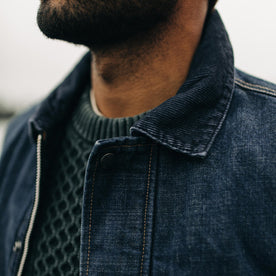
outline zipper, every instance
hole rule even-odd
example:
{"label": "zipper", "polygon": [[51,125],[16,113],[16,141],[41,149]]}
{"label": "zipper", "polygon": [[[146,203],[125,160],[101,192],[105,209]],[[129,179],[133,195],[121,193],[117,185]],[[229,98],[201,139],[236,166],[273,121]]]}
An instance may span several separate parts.
{"label": "zipper", "polygon": [[41,156],[42,140],[42,136],[40,133],[37,138],[37,145],[36,149],[37,159],[36,158],[37,164],[36,172],[35,193],[35,197],[32,211],[27,231],[24,242],[24,248],[19,267],[17,274],[17,276],[21,276],[23,272],[23,270],[28,252],[30,240],[31,233],[33,229],[34,223],[38,208],[39,200],[40,189],[41,171]]}

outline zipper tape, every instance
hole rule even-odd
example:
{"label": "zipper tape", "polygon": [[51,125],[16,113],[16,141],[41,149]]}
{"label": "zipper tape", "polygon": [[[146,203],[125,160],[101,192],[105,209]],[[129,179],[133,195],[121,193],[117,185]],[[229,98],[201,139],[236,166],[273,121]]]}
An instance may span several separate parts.
{"label": "zipper tape", "polygon": [[22,255],[19,267],[17,274],[17,276],[21,276],[23,272],[23,270],[27,255],[29,247],[31,233],[33,229],[35,219],[37,212],[39,201],[40,188],[41,170],[41,154],[42,140],[42,136],[40,133],[37,138],[37,146],[36,150],[37,156],[37,168],[36,172],[35,193],[35,197],[32,211],[27,231],[24,242],[23,254]]}

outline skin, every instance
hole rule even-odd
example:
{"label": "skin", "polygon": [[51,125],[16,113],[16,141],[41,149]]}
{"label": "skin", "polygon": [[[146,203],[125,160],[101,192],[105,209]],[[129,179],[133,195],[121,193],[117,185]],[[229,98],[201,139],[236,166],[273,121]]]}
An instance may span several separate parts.
{"label": "skin", "polygon": [[186,79],[193,56],[200,40],[208,8],[208,0],[82,0],[41,0],[37,18],[38,25],[43,33],[50,38],[59,39],[78,44],[82,44],[90,48],[92,56],[91,73],[91,92],[95,97],[97,105],[102,114],[107,117],[127,117],[136,115],[152,109],[176,94],[180,87]]}
{"label": "skin", "polygon": [[172,15],[172,19],[165,26],[157,27],[160,34],[156,43],[147,44],[147,40],[137,36],[130,39],[123,44],[104,51],[91,51],[93,57],[91,66],[91,79],[93,86],[91,93],[94,93],[97,105],[99,109],[104,116],[112,118],[117,117],[127,117],[136,115],[152,109],[176,94],[178,90],[185,80],[187,76],[193,56],[200,40],[208,8],[208,4],[207,0],[179,0],[176,9]]}

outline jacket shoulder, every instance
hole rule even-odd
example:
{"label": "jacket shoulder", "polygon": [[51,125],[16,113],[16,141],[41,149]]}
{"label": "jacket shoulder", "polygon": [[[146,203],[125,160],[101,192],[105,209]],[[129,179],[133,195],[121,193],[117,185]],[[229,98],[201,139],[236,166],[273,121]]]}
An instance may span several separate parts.
{"label": "jacket shoulder", "polygon": [[237,70],[235,74],[235,88],[232,100],[225,123],[227,139],[231,138],[235,143],[234,148],[240,148],[249,149],[257,155],[258,151],[263,153],[263,156],[271,156],[266,160],[272,160],[271,154],[275,149],[276,111],[275,113],[276,101],[276,84],[271,83],[249,75],[241,71]]}
{"label": "jacket shoulder", "polygon": [[251,92],[259,94],[270,96],[276,100],[276,84],[275,84],[250,75],[240,70],[236,69],[235,74],[235,82],[236,86],[246,92]]}

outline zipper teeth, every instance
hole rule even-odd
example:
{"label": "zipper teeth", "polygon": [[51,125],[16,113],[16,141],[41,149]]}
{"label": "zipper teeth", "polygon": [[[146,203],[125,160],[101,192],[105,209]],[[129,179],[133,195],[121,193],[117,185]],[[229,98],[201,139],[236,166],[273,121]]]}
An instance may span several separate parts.
{"label": "zipper teeth", "polygon": [[37,169],[36,173],[35,194],[35,198],[33,207],[27,231],[24,242],[24,248],[19,267],[18,271],[17,276],[21,276],[23,272],[23,270],[27,255],[29,247],[30,237],[34,224],[35,219],[38,207],[39,199],[40,186],[41,170],[41,152],[42,136],[40,133],[37,138]]}

